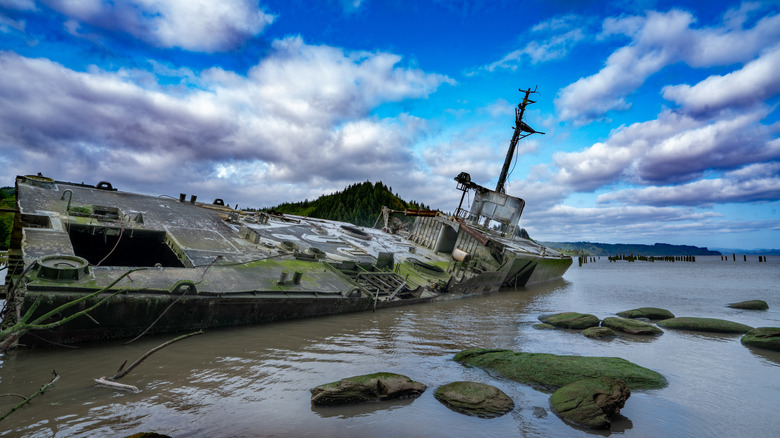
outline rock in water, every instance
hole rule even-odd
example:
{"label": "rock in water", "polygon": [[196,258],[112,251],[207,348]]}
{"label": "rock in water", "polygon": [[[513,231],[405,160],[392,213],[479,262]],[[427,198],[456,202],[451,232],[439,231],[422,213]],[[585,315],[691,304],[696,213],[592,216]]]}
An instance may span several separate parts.
{"label": "rock in water", "polygon": [[584,336],[595,339],[599,339],[612,337],[616,337],[617,335],[611,328],[607,327],[591,327],[586,329],[581,332]]}
{"label": "rock in water", "polygon": [[565,420],[575,424],[595,429],[608,429],[611,424],[611,417],[618,413],[630,396],[630,392],[625,382],[617,379],[603,378],[581,380],[565,386],[557,390],[550,398],[551,406],[554,412]]}
{"label": "rock in water", "polygon": [[663,334],[663,331],[654,325],[641,321],[632,319],[613,317],[607,317],[602,322],[602,326],[626,333],[638,335],[658,335]]}
{"label": "rock in water", "polygon": [[556,327],[570,329],[580,330],[592,327],[598,326],[600,322],[599,318],[591,314],[585,314],[574,312],[565,312],[561,313],[542,315],[537,318],[544,323],[550,324]]}
{"label": "rock in water", "polygon": [[346,378],[339,381],[318,386],[311,390],[312,396],[311,401],[313,405],[325,406],[332,405],[351,404],[399,398],[417,397],[425,391],[426,385],[413,381],[405,376],[392,373],[377,373]]}
{"label": "rock in water", "polygon": [[641,308],[633,309],[617,313],[617,315],[623,318],[646,318],[652,320],[661,320],[675,317],[673,313],[665,309],[653,307],[643,307]]}
{"label": "rock in water", "polygon": [[734,303],[728,304],[728,307],[733,308],[747,310],[767,310],[769,307],[765,301],[761,300],[750,300]]}
{"label": "rock in water", "polygon": [[754,347],[780,351],[780,327],[761,327],[748,331],[741,339],[742,344]]}
{"label": "rock in water", "polygon": [[677,317],[660,321],[656,324],[662,327],[666,328],[682,330],[700,331],[722,333],[745,333],[753,329],[753,327],[738,323],[726,320],[711,318],[685,317]]}
{"label": "rock in water", "polygon": [[492,418],[500,416],[510,411],[514,408],[514,403],[511,398],[499,389],[493,386],[476,382],[466,382],[460,381],[447,384],[440,387],[435,391],[434,395],[437,400],[454,411],[486,418]]}
{"label": "rock in water", "polygon": [[579,380],[594,378],[606,377],[623,380],[631,390],[643,389],[658,389],[667,386],[666,380],[661,374],[620,358],[607,357],[563,356],[551,354],[518,352],[502,349],[468,349],[460,352],[453,357],[455,361],[479,367],[493,370],[510,379],[545,389],[556,389]]}

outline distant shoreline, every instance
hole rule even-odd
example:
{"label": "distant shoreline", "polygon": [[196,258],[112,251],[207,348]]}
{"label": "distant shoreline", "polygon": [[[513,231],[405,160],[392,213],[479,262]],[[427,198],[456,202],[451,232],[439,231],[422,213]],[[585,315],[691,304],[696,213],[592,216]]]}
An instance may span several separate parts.
{"label": "distant shoreline", "polygon": [[612,256],[619,254],[641,256],[683,256],[687,255],[710,256],[730,255],[734,254],[743,255],[780,255],[780,249],[755,249],[751,250],[720,248],[709,249],[705,247],[699,247],[688,245],[677,245],[658,243],[652,245],[642,244],[611,244],[595,242],[539,242],[543,245],[560,250],[569,255]]}

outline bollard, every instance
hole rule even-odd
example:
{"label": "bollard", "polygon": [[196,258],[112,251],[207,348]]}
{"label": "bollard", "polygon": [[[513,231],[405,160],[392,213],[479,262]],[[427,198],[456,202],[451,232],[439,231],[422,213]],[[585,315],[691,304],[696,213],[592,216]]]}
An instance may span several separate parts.
{"label": "bollard", "polygon": [[288,273],[287,271],[282,270],[281,272],[279,281],[276,283],[279,285],[284,285],[287,279]]}

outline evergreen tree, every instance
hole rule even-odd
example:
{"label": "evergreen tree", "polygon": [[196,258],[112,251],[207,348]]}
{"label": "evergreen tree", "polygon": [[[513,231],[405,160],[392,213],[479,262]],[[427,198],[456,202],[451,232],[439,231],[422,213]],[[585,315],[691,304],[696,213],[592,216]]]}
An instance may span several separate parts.
{"label": "evergreen tree", "polygon": [[419,204],[415,201],[408,202],[399,198],[397,194],[393,194],[392,187],[388,187],[380,181],[373,183],[366,181],[362,183],[351,184],[342,191],[326,195],[311,201],[307,199],[302,202],[288,202],[266,209],[283,213],[349,222],[359,226],[372,226],[380,213],[382,205],[394,210],[413,209],[425,209],[424,204]]}

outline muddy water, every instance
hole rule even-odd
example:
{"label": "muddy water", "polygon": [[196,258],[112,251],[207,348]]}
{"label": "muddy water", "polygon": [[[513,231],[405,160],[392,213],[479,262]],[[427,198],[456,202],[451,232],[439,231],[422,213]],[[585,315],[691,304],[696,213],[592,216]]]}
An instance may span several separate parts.
{"label": "muddy water", "polygon": [[[696,263],[610,263],[605,260],[572,267],[561,282],[524,289],[505,291],[475,298],[355,314],[209,332],[177,343],[153,355],[121,381],[143,390],[137,395],[96,386],[91,379],[113,374],[125,359],[132,361],[172,336],[147,338],[129,345],[118,343],[85,346],[74,350],[61,349],[21,351],[0,357],[0,393],[30,394],[47,381],[53,369],[62,375],[56,388],[0,423],[0,436],[50,437],[93,436],[123,436],[142,431],[153,431],[173,436],[246,437],[260,436],[373,437],[460,436],[586,436],[591,434],[568,426],[549,411],[547,394],[450,360],[456,352],[469,347],[507,348],[519,351],[621,357],[664,374],[670,383],[666,389],[633,393],[614,425],[612,434],[642,437],[673,436],[774,436],[780,428],[780,353],[742,347],[738,336],[669,331],[657,338],[623,337],[609,341],[590,340],[574,332],[533,329],[538,314],[565,311],[582,311],[604,318],[622,310],[643,306],[665,307],[679,316],[719,317],[755,326],[780,326],[780,257],[769,257],[769,263],[722,261],[717,258],[698,258]],[[311,408],[309,389],[319,384],[380,370],[405,374],[430,387],[419,399],[340,408]],[[515,399],[515,411],[496,419],[473,418],[450,411],[432,397],[436,386],[458,380],[480,381],[498,387]],[[726,308],[727,303],[755,298],[767,300],[771,310],[755,312]],[[0,410],[4,411],[17,403],[13,397],[0,397]]]}

